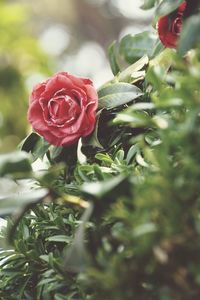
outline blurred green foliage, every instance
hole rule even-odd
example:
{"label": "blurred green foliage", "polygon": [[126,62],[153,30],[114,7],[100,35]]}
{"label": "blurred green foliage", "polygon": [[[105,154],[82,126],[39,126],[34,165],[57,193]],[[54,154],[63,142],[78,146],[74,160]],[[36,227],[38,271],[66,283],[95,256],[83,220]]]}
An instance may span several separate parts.
{"label": "blurred green foliage", "polygon": [[28,96],[25,81],[28,77],[35,73],[48,74],[50,69],[47,58],[40,48],[36,39],[30,34],[30,30],[26,28],[27,24],[26,20],[29,18],[29,12],[26,6],[21,4],[17,4],[5,1],[1,1],[0,4],[0,153],[14,149],[27,132],[27,127],[26,114],[28,103]]}
{"label": "blurred green foliage", "polygon": [[[72,216],[67,214],[68,209],[61,205],[42,204],[28,212],[21,218],[20,225],[15,224],[15,235],[13,240],[14,252],[2,251],[1,297],[6,300],[11,291],[19,299],[103,299],[153,299],[174,299],[181,300],[198,299],[200,295],[199,277],[200,271],[199,252],[200,248],[199,233],[199,154],[199,113],[200,93],[199,89],[200,71],[200,49],[195,49],[184,59],[172,51],[166,51],[172,62],[170,72],[162,66],[162,57],[159,57],[160,66],[154,62],[154,66],[148,68],[143,87],[145,94],[127,108],[119,111],[109,110],[115,117],[112,123],[112,133],[117,129],[119,138],[115,145],[110,144],[109,150],[104,150],[95,155],[95,162],[92,151],[88,156],[94,163],[77,164],[71,182],[66,184],[62,172],[58,175],[49,172],[37,178],[41,185],[50,188],[50,199],[62,203],[68,203]],[[95,204],[86,236],[78,234],[79,239],[72,239],[63,222],[76,228],[78,222],[74,218],[77,210],[81,212],[88,199]],[[87,265],[83,272],[82,267],[84,256],[79,256],[85,239],[87,239]],[[77,261],[81,271],[77,274]],[[37,279],[34,269],[37,264]],[[77,204],[73,208],[72,203]],[[23,281],[23,285],[18,283]]]}
{"label": "blurred green foliage", "polygon": [[[9,219],[8,226],[1,235],[0,241],[5,250],[0,251],[0,295],[2,300],[20,299],[89,300],[198,300],[200,296],[200,238],[199,197],[200,159],[199,155],[200,141],[200,46],[193,47],[199,43],[196,35],[196,42],[192,39],[191,49],[183,58],[180,52],[159,47],[148,59],[149,50],[143,52],[144,56],[140,60],[135,62],[135,49],[124,46],[123,51],[129,50],[129,57],[133,56],[134,63],[124,70],[119,63],[117,44],[109,49],[110,62],[115,77],[98,90],[99,98],[99,108],[96,129],[92,135],[82,140],[82,151],[86,156],[86,161],[82,164],[77,159],[77,149],[75,144],[70,148],[58,148],[48,144],[36,134],[30,134],[22,144],[22,149],[28,153],[18,153],[0,156],[0,183],[7,179],[13,188],[4,192],[0,200],[0,214],[5,216],[13,212],[13,216]],[[41,172],[31,170],[31,163],[38,158],[47,162],[49,166]],[[16,197],[16,183],[18,190],[26,178],[31,181],[31,188]],[[193,32],[192,19],[184,29],[183,34]],[[164,0],[168,11],[174,7],[172,1]],[[181,38],[178,46],[185,48],[187,40]],[[129,35],[123,42],[131,43],[133,38]],[[144,1],[147,8],[156,1]],[[148,43],[144,35],[145,50]],[[126,59],[127,53],[121,55]],[[176,1],[176,7],[181,1]]]}

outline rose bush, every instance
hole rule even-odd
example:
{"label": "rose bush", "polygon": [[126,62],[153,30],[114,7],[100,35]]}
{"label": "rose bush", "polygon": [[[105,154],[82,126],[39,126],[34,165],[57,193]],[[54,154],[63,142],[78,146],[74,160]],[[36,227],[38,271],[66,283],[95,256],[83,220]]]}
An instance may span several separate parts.
{"label": "rose bush", "polygon": [[[165,45],[171,47],[176,44],[179,30],[181,34],[177,51],[163,48],[151,32],[125,36],[120,43],[113,42],[109,49],[109,60],[114,77],[108,82],[98,89],[98,120],[95,125],[95,111],[97,107],[97,94],[90,80],[75,77],[67,73],[61,72],[35,87],[31,95],[28,116],[33,128],[52,144],[66,146],[75,143],[72,147],[59,148],[51,147],[37,133],[31,133],[20,145],[23,151],[0,155],[0,216],[4,217],[9,215],[7,228],[0,231],[0,300],[50,300],[87,300],[133,300],[200,300],[200,236],[199,199],[200,157],[198,151],[200,147],[200,122],[199,114],[200,92],[200,49],[198,32],[200,27],[200,2],[195,0],[187,0],[187,9],[184,3],[179,7],[181,0],[144,0],[144,8],[155,8],[156,16],[164,16],[159,21],[159,31],[166,30],[166,35],[161,36]],[[79,137],[90,133],[95,126],[95,130],[91,137],[84,139],[79,153],[85,154],[86,158],[83,162],[77,155],[76,141]],[[186,21],[182,30],[182,17]]]}
{"label": "rose bush", "polygon": [[92,83],[89,79],[79,78],[65,72],[59,72],[49,79],[35,86],[29,100],[28,119],[35,131],[45,138],[46,141],[56,146],[68,146],[75,143],[80,137],[87,136],[93,131],[96,120],[96,111],[98,103],[98,98],[97,93]]}
{"label": "rose bush", "polygon": [[172,15],[167,15],[159,18],[157,25],[157,26],[159,37],[164,46],[168,48],[176,48],[178,39],[182,28],[182,25],[183,15],[187,5],[188,4],[184,1],[179,7],[176,13],[170,14]]}

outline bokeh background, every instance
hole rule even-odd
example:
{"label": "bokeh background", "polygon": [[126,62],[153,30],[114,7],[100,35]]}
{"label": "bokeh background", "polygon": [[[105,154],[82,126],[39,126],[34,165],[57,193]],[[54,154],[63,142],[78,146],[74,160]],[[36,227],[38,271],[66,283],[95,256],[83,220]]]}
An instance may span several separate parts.
{"label": "bokeh background", "polygon": [[88,77],[92,79],[97,88],[108,80],[112,78],[112,74],[108,64],[106,51],[109,45],[113,40],[117,40],[129,33],[134,34],[150,29],[153,12],[141,10],[142,0],[36,0],[32,1],[24,0],[12,1],[0,0],[0,152],[3,153],[13,150],[27,134],[30,130],[26,117],[28,102],[28,96],[34,84],[46,78],[55,72],[60,71],[67,71],[79,76]]}

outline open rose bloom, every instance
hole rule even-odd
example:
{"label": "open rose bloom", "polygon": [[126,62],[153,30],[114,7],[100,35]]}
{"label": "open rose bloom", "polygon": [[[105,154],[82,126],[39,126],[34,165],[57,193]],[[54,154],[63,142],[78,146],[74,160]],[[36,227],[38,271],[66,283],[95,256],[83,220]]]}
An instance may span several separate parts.
{"label": "open rose bloom", "polygon": [[172,48],[176,48],[178,39],[182,28],[182,25],[183,15],[186,8],[187,3],[184,1],[178,8],[176,12],[166,16],[161,17],[158,21],[157,26],[159,37],[162,43],[165,47]]}
{"label": "open rose bloom", "polygon": [[97,93],[92,83],[89,79],[79,78],[65,72],[61,72],[56,74],[46,81],[35,86],[29,100],[28,119],[35,131],[45,138],[46,141],[56,146],[68,146],[75,143],[80,137],[88,136],[94,129],[96,120],[96,111],[98,103],[98,98]]}

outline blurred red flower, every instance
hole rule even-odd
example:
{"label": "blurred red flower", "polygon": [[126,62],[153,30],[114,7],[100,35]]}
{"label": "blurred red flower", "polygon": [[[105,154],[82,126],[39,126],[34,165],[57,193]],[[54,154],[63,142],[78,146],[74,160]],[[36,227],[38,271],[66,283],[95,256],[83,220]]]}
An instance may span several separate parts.
{"label": "blurred red flower", "polygon": [[178,8],[176,12],[172,14],[164,16],[159,18],[157,25],[157,29],[158,31],[159,37],[163,45],[168,48],[176,48],[178,39],[182,28],[183,16],[185,10],[187,5],[186,1],[184,1]]}

